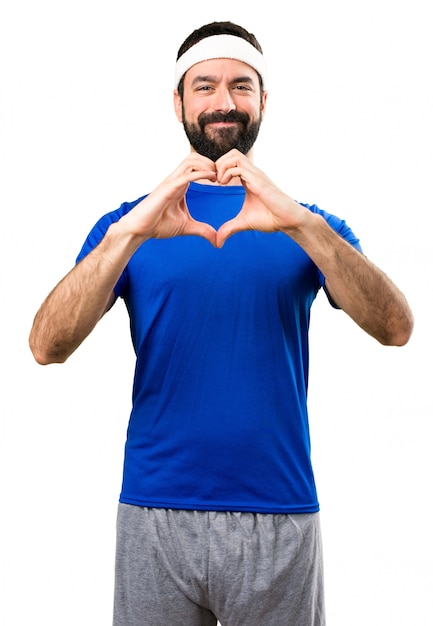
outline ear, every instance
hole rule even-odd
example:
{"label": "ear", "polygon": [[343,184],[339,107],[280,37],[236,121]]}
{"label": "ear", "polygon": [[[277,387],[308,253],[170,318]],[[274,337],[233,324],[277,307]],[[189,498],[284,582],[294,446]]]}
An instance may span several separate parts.
{"label": "ear", "polygon": [[261,105],[261,110],[262,116],[264,116],[266,108],[267,99],[268,93],[269,92],[265,91],[263,93]]}
{"label": "ear", "polygon": [[178,121],[181,122],[183,121],[182,108],[182,101],[180,96],[177,90],[174,90],[173,97],[174,108],[176,116]]}

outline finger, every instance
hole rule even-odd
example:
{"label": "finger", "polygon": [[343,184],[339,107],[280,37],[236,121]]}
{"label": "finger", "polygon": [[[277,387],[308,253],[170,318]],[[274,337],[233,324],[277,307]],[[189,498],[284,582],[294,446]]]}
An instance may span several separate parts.
{"label": "finger", "polygon": [[210,159],[196,152],[191,152],[176,168],[173,172],[172,175],[176,177],[186,172],[194,170],[216,170],[214,162]]}
{"label": "finger", "polygon": [[201,177],[215,182],[216,180],[217,172],[215,163],[209,158],[194,152],[185,160],[183,164],[185,168],[184,173],[188,175],[189,182],[199,180]]}
{"label": "finger", "polygon": [[191,152],[184,162],[186,164],[190,164],[195,167],[197,166],[201,169],[216,169],[214,161],[207,157],[203,155],[196,152]]}
{"label": "finger", "polygon": [[229,183],[232,178],[236,177],[240,177],[242,181],[251,174],[247,174],[251,168],[251,163],[247,157],[237,150],[233,149],[218,159],[215,164],[218,175],[218,182],[225,184]]}
{"label": "finger", "polygon": [[210,182],[216,182],[216,174],[215,170],[209,169],[189,169],[179,168],[162,182],[150,195],[156,197],[159,195],[163,198],[169,198],[174,202],[179,200],[183,197],[187,190],[190,182],[195,182],[201,180],[206,180]]}
{"label": "finger", "polygon": [[178,166],[158,187],[164,187],[173,185],[180,190],[190,182],[198,180],[202,178],[212,182],[216,182],[216,169],[215,164],[212,160],[197,153],[192,153],[183,161]]}
{"label": "finger", "polygon": [[195,182],[199,180],[208,180],[211,182],[216,182],[217,178],[217,174],[215,170],[205,170],[192,170],[186,174],[184,178],[185,182]]}
{"label": "finger", "polygon": [[238,160],[232,157],[231,159],[227,160],[228,159],[223,160],[219,159],[216,163],[217,181],[221,184],[228,184],[232,178],[241,176],[243,171]]}
{"label": "finger", "polygon": [[232,167],[218,170],[217,176],[217,180],[219,184],[225,185],[229,183],[234,178],[239,177],[242,181],[242,176],[243,172],[242,168],[236,165]]}

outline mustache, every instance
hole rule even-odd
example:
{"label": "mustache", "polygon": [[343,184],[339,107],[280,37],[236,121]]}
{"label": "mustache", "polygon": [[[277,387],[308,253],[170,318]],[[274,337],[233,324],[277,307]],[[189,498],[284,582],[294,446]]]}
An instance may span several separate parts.
{"label": "mustache", "polygon": [[198,116],[198,122],[202,131],[205,125],[211,123],[225,122],[226,123],[234,122],[238,122],[246,126],[249,121],[249,117],[247,113],[234,110],[227,113],[218,112],[210,113],[203,113]]}

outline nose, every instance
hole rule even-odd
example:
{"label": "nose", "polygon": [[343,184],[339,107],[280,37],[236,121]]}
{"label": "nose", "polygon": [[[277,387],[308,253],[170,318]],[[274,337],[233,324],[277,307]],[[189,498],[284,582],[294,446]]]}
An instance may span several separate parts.
{"label": "nose", "polygon": [[216,91],[214,101],[214,109],[222,112],[227,113],[231,111],[237,109],[232,95],[229,89],[221,88]]}

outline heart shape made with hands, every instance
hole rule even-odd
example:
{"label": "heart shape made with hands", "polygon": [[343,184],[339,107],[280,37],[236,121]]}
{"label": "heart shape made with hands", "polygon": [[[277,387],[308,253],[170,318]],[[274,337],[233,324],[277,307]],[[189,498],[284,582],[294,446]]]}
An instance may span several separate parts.
{"label": "heart shape made with hands", "polygon": [[[215,247],[222,248],[227,239],[236,233],[245,230],[252,230],[253,228],[248,222],[243,214],[245,202],[236,216],[222,224],[217,230],[207,222],[194,219],[189,215],[188,227],[185,230],[185,234],[191,234],[200,236],[206,239]],[[188,213],[189,213],[186,198],[184,200]]]}
{"label": "heart shape made with hands", "polygon": [[[173,234],[196,235],[203,237],[216,247],[221,248],[229,237],[241,231],[252,230],[268,233],[281,231],[294,226],[298,222],[300,206],[283,192],[260,170],[244,155],[234,149],[214,162],[193,151],[170,176],[151,195],[154,199],[161,198],[166,210],[167,228],[162,227],[161,216],[158,211],[157,220],[154,224],[160,236],[173,236]],[[189,183],[207,181],[211,184],[226,186],[234,182],[243,186],[245,190],[245,199],[237,215],[220,226],[217,230],[207,223],[193,219],[188,210],[186,195]]]}
{"label": "heart shape made with hands", "polygon": [[[256,196],[253,196],[247,191],[243,204],[236,216],[222,224],[217,230],[207,223],[195,220],[192,220],[194,225],[194,233],[205,238],[213,245],[218,248],[222,248],[227,239],[239,232],[250,230],[256,230],[264,232],[274,232],[278,229],[275,221],[267,206]],[[187,206],[185,197],[185,205]]]}
{"label": "heart shape made with hands", "polygon": [[[215,181],[224,187],[237,179],[245,190],[245,197],[242,207],[236,216],[220,226],[217,232],[214,245],[221,248],[229,237],[241,231],[252,230],[268,233],[281,231],[294,226],[298,221],[303,208],[278,188],[265,173],[255,166],[253,162],[237,150],[233,150],[219,158],[207,171],[209,180]],[[205,163],[209,168],[209,160]],[[203,167],[203,162],[198,165]]]}

